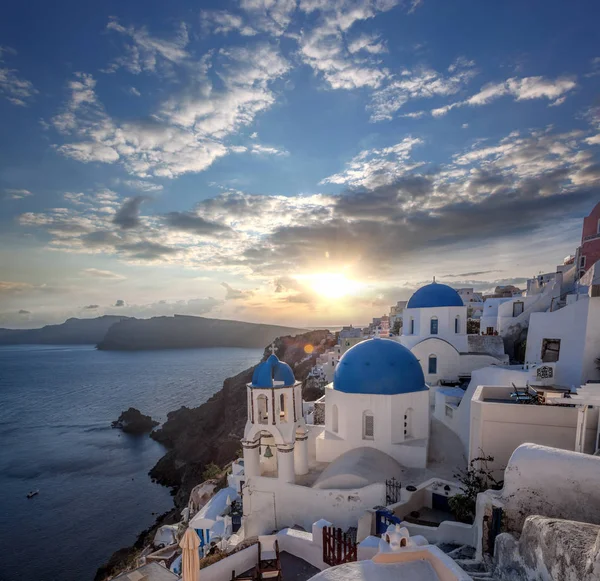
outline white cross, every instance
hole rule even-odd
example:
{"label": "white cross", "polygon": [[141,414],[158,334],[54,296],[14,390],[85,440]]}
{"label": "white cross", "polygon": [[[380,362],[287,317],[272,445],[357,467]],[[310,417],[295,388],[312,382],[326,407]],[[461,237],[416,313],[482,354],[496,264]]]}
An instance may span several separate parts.
{"label": "white cross", "polygon": [[273,341],[270,347],[270,350],[273,355],[275,354],[275,344]]}

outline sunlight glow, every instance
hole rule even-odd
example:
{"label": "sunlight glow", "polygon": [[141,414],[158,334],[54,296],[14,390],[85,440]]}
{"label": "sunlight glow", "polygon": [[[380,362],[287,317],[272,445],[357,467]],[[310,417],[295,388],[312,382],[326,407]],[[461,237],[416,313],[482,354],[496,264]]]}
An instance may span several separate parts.
{"label": "sunlight glow", "polygon": [[320,273],[312,275],[307,275],[296,278],[301,278],[306,280],[311,288],[319,295],[327,299],[338,299],[350,295],[355,294],[363,285],[357,281],[347,278],[344,274],[338,273]]}

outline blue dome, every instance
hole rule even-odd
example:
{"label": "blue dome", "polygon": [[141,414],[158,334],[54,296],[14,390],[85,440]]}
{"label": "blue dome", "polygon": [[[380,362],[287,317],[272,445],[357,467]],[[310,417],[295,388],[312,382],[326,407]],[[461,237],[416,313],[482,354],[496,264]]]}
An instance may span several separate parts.
{"label": "blue dome", "polygon": [[407,304],[407,308],[453,307],[463,307],[463,302],[460,296],[456,290],[447,285],[434,282],[418,289],[411,297]]}
{"label": "blue dome", "polygon": [[286,363],[280,361],[273,353],[266,361],[258,365],[253,372],[252,382],[251,387],[269,388],[274,386],[274,381],[283,382],[284,387],[295,385],[295,378],[291,367]]}
{"label": "blue dome", "polygon": [[428,390],[420,363],[411,351],[396,341],[385,339],[376,338],[367,340],[357,344],[344,353],[337,366],[334,375],[334,389],[341,392],[359,394],[393,395]]}

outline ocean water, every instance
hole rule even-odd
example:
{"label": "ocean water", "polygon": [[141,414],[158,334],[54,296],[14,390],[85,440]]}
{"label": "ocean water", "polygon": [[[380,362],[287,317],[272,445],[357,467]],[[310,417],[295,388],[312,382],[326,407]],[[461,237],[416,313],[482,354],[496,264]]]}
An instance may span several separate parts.
{"label": "ocean water", "polygon": [[[165,450],[147,436],[133,437],[110,428],[110,422],[131,405],[159,421],[165,421],[167,413],[184,405],[191,407],[199,405],[221,388],[224,379],[256,363],[262,355],[262,350],[230,348],[136,352],[97,351],[91,346],[0,346],[0,547],[0,581],[91,581],[97,569],[116,549],[132,544],[140,532],[152,524],[157,515],[173,507],[168,489],[151,482],[147,474]],[[26,499],[27,491],[39,489],[40,495]]]}

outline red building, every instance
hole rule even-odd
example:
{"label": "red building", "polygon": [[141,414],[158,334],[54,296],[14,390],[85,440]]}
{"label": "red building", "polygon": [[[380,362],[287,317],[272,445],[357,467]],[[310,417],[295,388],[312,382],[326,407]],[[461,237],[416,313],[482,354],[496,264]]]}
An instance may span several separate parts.
{"label": "red building", "polygon": [[584,218],[583,225],[581,245],[578,249],[577,254],[577,259],[579,266],[579,274],[581,276],[600,259],[600,203],[598,203],[587,217]]}

